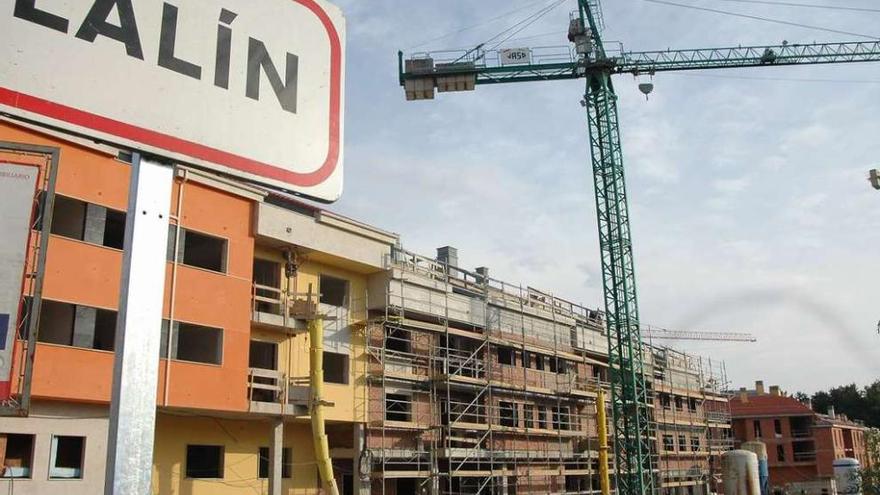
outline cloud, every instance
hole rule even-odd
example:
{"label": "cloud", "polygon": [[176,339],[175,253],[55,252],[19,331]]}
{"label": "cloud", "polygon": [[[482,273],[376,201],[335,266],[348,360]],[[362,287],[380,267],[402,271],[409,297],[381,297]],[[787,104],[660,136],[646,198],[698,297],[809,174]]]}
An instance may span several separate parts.
{"label": "cloud", "polygon": [[[880,267],[873,252],[880,243],[880,215],[875,214],[880,196],[863,179],[867,169],[877,166],[875,141],[880,125],[873,113],[877,84],[809,83],[802,80],[876,80],[876,67],[852,65],[754,69],[655,75],[655,91],[647,102],[630,75],[616,78],[642,319],[669,328],[759,332],[759,344],[682,343],[686,347],[725,361],[734,385],[749,385],[755,378],[806,391],[853,381],[864,383],[877,377],[876,290]],[[489,266],[494,277],[533,286],[594,307],[602,305],[598,247],[585,115],[577,103],[583,93],[583,81],[564,81],[478,87],[474,92],[439,94],[434,102],[405,102],[397,80],[396,50],[476,24],[530,3],[495,0],[428,2],[338,0],[348,19],[346,150],[346,193],[332,209],[401,234],[405,247],[429,255],[439,245],[456,245],[466,266]],[[606,38],[624,40],[627,48],[640,50],[836,40],[831,34],[649,4],[639,0],[605,2]],[[740,10],[810,24],[848,27],[849,31],[874,32],[870,17],[749,4]],[[534,39],[535,45],[563,43],[571,3],[558,9],[516,37],[559,31],[560,35]],[[515,15],[438,41],[417,50],[462,46],[493,35],[517,19]]]}

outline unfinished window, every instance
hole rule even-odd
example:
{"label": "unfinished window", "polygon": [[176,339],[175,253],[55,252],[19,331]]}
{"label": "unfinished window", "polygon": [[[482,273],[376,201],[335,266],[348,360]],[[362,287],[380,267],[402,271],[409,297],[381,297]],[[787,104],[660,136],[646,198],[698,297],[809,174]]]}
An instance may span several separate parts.
{"label": "unfinished window", "polygon": [[670,396],[666,394],[661,394],[659,395],[661,406],[662,408],[667,410],[671,408],[671,403]]}
{"label": "unfinished window", "polygon": [[385,342],[385,346],[386,350],[399,352],[402,353],[411,353],[411,332],[406,330],[389,327],[385,327],[385,333],[386,337]]}
{"label": "unfinished window", "polygon": [[553,429],[558,430],[571,430],[571,419],[569,406],[552,406],[552,413]]}
{"label": "unfinished window", "polygon": [[537,427],[540,429],[548,429],[547,415],[547,411],[545,407],[538,405],[537,408]]}
{"label": "unfinished window", "polygon": [[[249,351],[249,368],[275,371],[277,368],[277,362],[278,346],[276,343],[251,340]],[[276,391],[257,387],[250,387],[249,394],[251,400],[259,402],[275,402],[276,398]],[[270,377],[260,376],[253,376],[251,379],[253,384],[277,386],[276,379]]]}
{"label": "unfinished window", "polygon": [[500,422],[501,426],[512,427],[518,426],[517,408],[515,403],[511,402],[501,401],[499,405],[500,411]]}
{"label": "unfinished window", "polygon": [[113,351],[117,313],[113,311],[47,300],[43,300],[41,306],[40,327],[38,338],[40,342],[71,346],[90,349]]}
{"label": "unfinished window", "polygon": [[270,370],[277,370],[277,362],[278,344],[271,342],[267,342],[251,340],[249,348],[249,367]]}
{"label": "unfinished window", "polygon": [[682,397],[676,397],[674,398],[675,408],[676,410],[683,411],[684,409],[684,403]]}
{"label": "unfinished window", "polygon": [[122,250],[124,234],[126,213],[60,195],[56,195],[54,205],[51,233],[57,235],[90,243]]}
{"label": "unfinished window", "polygon": [[688,448],[687,436],[683,435],[678,435],[678,445],[679,451],[683,452],[687,452]]}
{"label": "unfinished window", "polygon": [[196,479],[222,479],[224,467],[223,459],[224,455],[224,447],[211,445],[187,445],[185,473],[187,478]]}
{"label": "unfinished window", "polygon": [[776,437],[781,437],[782,435],[782,424],[780,419],[774,419],[774,430]]}
{"label": "unfinished window", "polygon": [[49,479],[81,479],[83,474],[83,464],[84,456],[85,438],[78,436],[52,436],[50,450]]}
{"label": "unfinished window", "polygon": [[[181,322],[174,322],[174,328],[171,337],[171,359],[218,365],[222,363],[223,345],[223,330],[216,328]],[[168,357],[167,347],[168,343],[168,320],[162,320],[162,333],[160,347],[160,356],[164,358]]]}
{"label": "unfinished window", "polygon": [[510,365],[515,365],[515,352],[513,349],[505,347],[499,347],[497,350],[498,362],[499,364]]}
{"label": "unfinished window", "polygon": [[348,384],[349,374],[349,355],[324,351],[326,352],[323,353],[323,360],[324,382],[340,384]]}
{"label": "unfinished window", "polygon": [[527,428],[534,428],[534,414],[535,408],[534,404],[524,404],[523,406],[524,426]]}
{"label": "unfinished window", "polygon": [[20,434],[0,434],[0,446],[5,442],[5,449],[4,464],[6,469],[2,476],[4,478],[31,478],[34,447],[34,435]]}
{"label": "unfinished window", "polygon": [[385,397],[385,420],[392,421],[411,422],[412,418],[412,397],[404,394],[399,394],[387,393]]}
{"label": "unfinished window", "polygon": [[281,268],[280,263],[256,258],[253,263],[253,280],[256,299],[254,302],[256,311],[261,312],[275,314],[281,314],[281,294],[280,290],[281,286]]}
{"label": "unfinished window", "polygon": [[675,450],[674,440],[673,436],[668,434],[664,434],[662,438],[663,442],[663,451],[671,452]]}
{"label": "unfinished window", "polygon": [[320,294],[320,303],[340,307],[347,306],[348,294],[348,281],[346,280],[325,275],[321,275],[319,280]]}
{"label": "unfinished window", "polygon": [[544,356],[540,354],[534,354],[535,362],[535,369],[537,370],[541,370],[541,371],[545,370],[545,362],[546,360]]}
{"label": "unfinished window", "polygon": [[688,408],[690,412],[696,412],[697,410],[698,402],[697,404],[697,399],[693,398],[689,398],[688,401]]}
{"label": "unfinished window", "polygon": [[[226,272],[227,240],[182,228],[180,230],[181,238],[177,246],[177,261],[185,265],[201,268],[217,272]],[[177,229],[177,225],[169,225],[168,248],[168,260],[173,260]]]}
{"label": "unfinished window", "polygon": [[786,461],[785,456],[785,452],[784,445],[779,444],[781,445],[777,445],[777,461],[780,462],[784,462]]}
{"label": "unfinished window", "polygon": [[[264,479],[269,479],[270,449],[267,447],[259,447],[259,478]],[[287,479],[291,478],[292,468],[292,448],[282,448],[282,470],[281,477]]]}
{"label": "unfinished window", "polygon": [[557,367],[556,372],[559,374],[563,374],[567,373],[568,367],[568,362],[562,359],[557,359]]}
{"label": "unfinished window", "polygon": [[701,442],[699,437],[692,437],[691,440],[691,451],[693,452],[697,452],[700,450],[700,446]]}
{"label": "unfinished window", "polygon": [[754,430],[755,438],[761,438],[763,437],[761,428],[761,424],[759,420],[753,420],[753,426]]}

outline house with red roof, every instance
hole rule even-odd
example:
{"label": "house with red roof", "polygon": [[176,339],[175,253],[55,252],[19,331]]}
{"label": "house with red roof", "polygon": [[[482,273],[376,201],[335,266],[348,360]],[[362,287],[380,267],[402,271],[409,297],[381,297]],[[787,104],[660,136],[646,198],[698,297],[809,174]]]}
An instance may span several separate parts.
{"label": "house with red roof", "polygon": [[799,488],[806,486],[823,486],[833,478],[833,460],[843,458],[854,458],[864,466],[869,462],[866,451],[865,436],[866,427],[860,422],[835,413],[833,409],[826,414],[819,414],[809,406],[781,391],[778,386],[772,386],[766,392],[762,381],[757,381],[754,390],[742,389],[731,398],[730,404],[733,434],[737,446],[746,441],[762,441],[767,447],[771,491],[775,493],[800,493],[812,491]]}

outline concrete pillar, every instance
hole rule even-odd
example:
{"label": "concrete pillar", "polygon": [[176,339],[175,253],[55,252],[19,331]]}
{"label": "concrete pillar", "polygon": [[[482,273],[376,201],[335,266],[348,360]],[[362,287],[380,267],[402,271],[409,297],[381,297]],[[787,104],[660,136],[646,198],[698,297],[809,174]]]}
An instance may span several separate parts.
{"label": "concrete pillar", "polygon": [[86,348],[92,348],[94,344],[96,317],[97,312],[95,308],[91,308],[82,306],[76,306],[74,318],[74,326],[72,344],[77,347]]}
{"label": "concrete pillar", "polygon": [[104,241],[104,236],[106,220],[106,208],[95,204],[87,204],[85,215],[85,227],[83,235],[83,240],[90,243],[102,245]]}
{"label": "concrete pillar", "polygon": [[366,433],[364,424],[359,423],[355,423],[353,429],[353,444],[355,447],[353,463],[353,493],[357,495],[370,495],[371,489],[369,473],[371,472],[372,466],[361,466],[362,462],[366,463],[370,462],[368,455],[364,455],[366,448]]}
{"label": "concrete pillar", "polygon": [[269,448],[269,468],[268,495],[282,495],[282,473],[284,426],[283,419],[274,419],[272,426],[272,436]]}

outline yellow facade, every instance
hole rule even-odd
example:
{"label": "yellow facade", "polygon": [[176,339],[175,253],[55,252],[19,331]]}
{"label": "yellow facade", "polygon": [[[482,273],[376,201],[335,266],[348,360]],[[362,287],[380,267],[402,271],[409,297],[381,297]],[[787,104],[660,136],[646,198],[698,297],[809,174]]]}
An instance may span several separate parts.
{"label": "yellow facade", "polygon": [[[246,493],[268,493],[268,479],[259,477],[259,448],[269,446],[272,436],[272,425],[275,418],[255,415],[238,419],[223,419],[189,412],[158,414],[154,456],[153,493],[164,495],[216,495]],[[348,384],[324,383],[325,399],[333,405],[325,409],[328,424],[365,422],[366,408],[366,380],[364,372],[367,358],[362,323],[365,318],[366,277],[358,272],[306,260],[298,268],[297,276],[288,281],[284,276],[280,277],[282,290],[294,294],[306,294],[311,286],[315,299],[320,292],[320,278],[322,274],[349,281],[351,332],[351,349]],[[316,494],[320,492],[309,417],[285,418],[283,447],[292,449],[292,476],[282,480],[282,493],[289,495]],[[292,378],[309,376],[309,336],[304,331],[289,335],[279,331],[254,327],[251,331],[251,339],[278,344],[278,371]],[[185,477],[187,445],[214,445],[223,447],[223,477],[216,479],[193,479]],[[284,264],[282,252],[257,246],[254,257]],[[336,449],[344,456],[350,455],[351,449]]]}
{"label": "yellow facade", "polygon": [[[230,420],[199,416],[164,414],[160,413],[157,418],[157,425],[155,441],[153,479],[153,493],[164,495],[218,495],[248,493],[263,494],[268,488],[268,480],[259,478],[259,448],[269,446],[272,435],[270,420]],[[311,495],[319,493],[316,467],[312,445],[310,425],[306,422],[285,423],[283,447],[292,449],[292,470],[290,479],[282,479],[282,492],[286,495]],[[187,445],[213,445],[224,446],[223,479],[190,479],[185,476]]]}
{"label": "yellow facade", "polygon": [[[349,281],[351,328],[351,349],[348,384],[325,383],[324,389],[325,399],[334,405],[326,409],[326,417],[328,421],[348,422],[364,422],[366,418],[366,406],[367,396],[365,371],[367,360],[363,323],[366,318],[366,278],[363,274],[317,262],[306,261],[300,265],[296,276],[289,281],[285,277],[281,276],[281,290],[294,294],[306,295],[311,285],[315,299],[320,292],[320,278],[322,274]],[[279,370],[289,377],[309,377],[309,337],[307,333],[288,336],[275,331],[252,328],[251,339],[277,343]],[[258,258],[278,262],[282,267],[284,260],[282,254],[275,250],[257,247],[254,254]]]}

